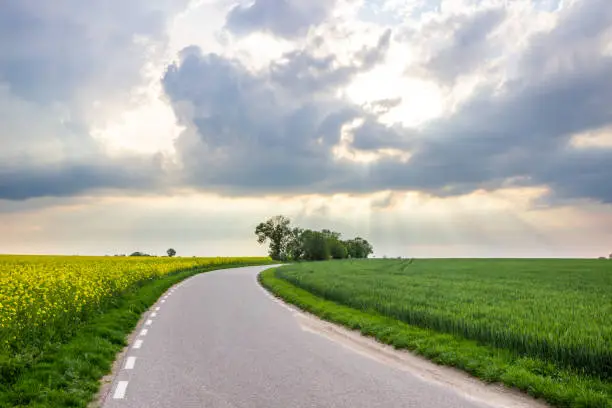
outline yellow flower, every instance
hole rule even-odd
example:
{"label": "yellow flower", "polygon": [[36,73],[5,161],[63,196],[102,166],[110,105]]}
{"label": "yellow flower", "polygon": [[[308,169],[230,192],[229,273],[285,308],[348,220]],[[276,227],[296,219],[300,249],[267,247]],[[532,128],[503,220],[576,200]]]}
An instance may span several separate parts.
{"label": "yellow flower", "polygon": [[[201,265],[209,265],[240,261],[245,258],[166,258],[94,257],[36,256],[10,256],[0,255],[0,323],[3,329],[0,333],[0,344],[9,347],[21,338],[35,338],[46,333],[49,326],[59,323],[65,324],[66,319],[78,320],[97,308],[110,297],[119,296],[127,289],[138,282],[153,279],[179,269],[186,269]],[[267,258],[260,258],[261,262]]]}

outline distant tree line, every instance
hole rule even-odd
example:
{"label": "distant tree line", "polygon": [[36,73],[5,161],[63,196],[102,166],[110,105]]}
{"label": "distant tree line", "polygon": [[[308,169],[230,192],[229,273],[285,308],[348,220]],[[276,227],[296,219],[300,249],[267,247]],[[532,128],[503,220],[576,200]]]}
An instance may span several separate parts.
{"label": "distant tree line", "polygon": [[353,258],[366,258],[374,252],[371,244],[366,240],[360,237],[343,240],[340,233],[325,229],[318,231],[296,227],[292,227],[290,219],[279,214],[256,226],[255,233],[260,244],[269,243],[269,255],[273,260],[288,261],[296,261],[305,260],[310,261],[319,260]]}
{"label": "distant tree line", "polygon": [[[157,255],[152,255],[144,252],[138,251],[134,251],[136,252],[133,252],[128,256],[133,257],[157,257]],[[166,252],[168,257],[172,257],[176,255],[176,251],[172,248],[169,248]],[[127,255],[123,254],[115,254],[114,256],[119,257],[123,257]]]}
{"label": "distant tree line", "polygon": [[138,251],[137,251],[132,253],[128,256],[135,257],[148,257],[153,256],[150,254]]}

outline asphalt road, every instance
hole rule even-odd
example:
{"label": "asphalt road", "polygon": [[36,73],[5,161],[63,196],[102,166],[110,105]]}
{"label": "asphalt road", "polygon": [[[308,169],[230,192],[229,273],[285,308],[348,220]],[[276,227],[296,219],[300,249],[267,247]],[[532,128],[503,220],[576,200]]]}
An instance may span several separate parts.
{"label": "asphalt road", "polygon": [[267,267],[251,267],[205,273],[186,280],[152,308],[139,328],[103,404],[104,408],[186,408],[195,407],[218,408],[295,408],[309,407],[386,408],[404,407],[429,408],[481,408],[486,406],[464,398],[451,389],[425,381],[412,374],[369,358],[323,336],[303,330],[292,311],[270,298],[257,283],[256,275]]}

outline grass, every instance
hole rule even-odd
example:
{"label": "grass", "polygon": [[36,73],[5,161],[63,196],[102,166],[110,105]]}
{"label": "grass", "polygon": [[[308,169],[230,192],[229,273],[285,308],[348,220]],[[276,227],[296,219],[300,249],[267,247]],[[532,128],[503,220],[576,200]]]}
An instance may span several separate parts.
{"label": "grass", "polygon": [[145,311],[171,286],[191,276],[211,270],[256,264],[268,264],[270,260],[246,258],[223,264],[209,264],[176,271],[138,282],[130,286],[119,295],[109,300],[94,314],[90,315],[88,320],[80,322],[70,338],[57,337],[54,342],[47,343],[45,347],[33,349],[25,348],[22,352],[11,355],[1,355],[2,380],[0,384],[0,407],[30,407],[35,408],[86,407],[98,391],[101,378],[109,372],[116,355],[126,344],[126,337],[135,327],[141,315]]}
{"label": "grass", "polygon": [[520,389],[560,407],[612,407],[612,384],[606,362],[610,352],[612,272],[612,263],[595,260],[419,260],[412,262],[394,260],[369,260],[365,261],[339,261],[290,265],[263,273],[260,278],[263,285],[282,298],[325,319],[347,326],[398,348],[411,350],[441,364],[457,367],[489,382],[498,382]]}

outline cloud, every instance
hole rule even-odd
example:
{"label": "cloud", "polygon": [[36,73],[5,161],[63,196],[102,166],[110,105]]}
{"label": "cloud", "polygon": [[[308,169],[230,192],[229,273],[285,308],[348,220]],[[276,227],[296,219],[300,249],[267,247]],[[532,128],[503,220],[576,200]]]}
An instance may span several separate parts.
{"label": "cloud", "polygon": [[307,1],[295,0],[255,0],[249,5],[236,5],[229,13],[226,20],[227,27],[235,33],[242,35],[257,31],[262,31],[271,33],[281,37],[292,38],[305,35],[310,27],[318,24],[324,21],[334,7],[336,0],[311,0]]}
{"label": "cloud", "polygon": [[24,168],[11,168],[7,169],[0,167],[0,199],[21,200],[38,197],[64,197],[73,196],[86,191],[101,189],[128,189],[133,191],[154,189],[160,182],[161,166],[153,160],[144,160],[138,157],[132,157],[128,159],[108,161],[100,161],[96,163],[66,162],[53,166],[41,166],[31,165]]}
{"label": "cloud", "polygon": [[[501,89],[483,89],[461,107],[450,117],[432,123],[411,163],[412,167],[429,170],[423,172],[421,182],[438,180],[430,184],[438,187],[460,185],[459,191],[472,189],[479,185],[498,185],[505,179],[517,177],[532,184],[546,184],[553,188],[553,195],[574,198],[590,198],[610,203],[612,199],[605,174],[611,170],[612,149],[574,149],[568,144],[574,134],[603,127],[612,123],[612,112],[607,108],[612,102],[612,83],[607,78],[612,70],[612,56],[602,53],[608,27],[612,22],[612,11],[600,0],[576,3],[562,12],[557,26],[552,31],[535,35],[522,55],[518,71],[508,78]],[[433,176],[437,173],[447,177]]]}
{"label": "cloud", "polygon": [[[373,120],[360,107],[337,98],[334,91],[338,81],[347,79],[337,73],[349,70],[356,73],[371,66],[374,62],[369,56],[364,64],[362,54],[358,54],[356,66],[340,66],[328,63],[328,57],[317,59],[321,63],[308,70],[304,60],[317,60],[305,52],[288,54],[281,70],[288,76],[279,75],[279,64],[273,63],[269,74],[252,73],[238,61],[226,59],[216,54],[202,54],[196,47],[183,50],[181,61],[169,67],[163,79],[164,88],[173,105],[180,124],[188,129],[177,140],[176,148],[183,166],[185,182],[234,194],[279,191],[331,191],[338,179],[350,178],[351,165],[336,162],[332,148],[340,142],[342,126],[358,117]],[[293,75],[300,76],[303,70],[308,73],[310,86],[296,86],[286,80]],[[389,34],[385,33],[375,48],[383,48]],[[318,95],[318,89],[327,91]]]}
{"label": "cloud", "polygon": [[[177,169],[165,169],[160,156],[124,157],[108,156],[105,146],[91,136],[91,122],[105,119],[94,105],[110,105],[141,81],[142,66],[165,45],[165,25],[174,13],[186,5],[184,1],[139,1],[123,6],[118,3],[92,3],[91,7],[67,0],[51,7],[28,1],[1,6],[0,45],[0,130],[3,146],[0,174],[0,198],[21,199],[30,197],[75,195],[91,189],[163,189],[170,184],[235,195],[361,192],[417,190],[444,197],[511,186],[548,186],[550,193],[546,200],[589,199],[612,203],[609,179],[612,149],[605,146],[576,146],[573,137],[612,125],[612,81],[612,53],[608,50],[612,12],[605,0],[585,0],[545,11],[555,15],[549,27],[526,35],[520,47],[510,47],[499,35],[519,15],[502,8],[469,7],[411,28],[409,37],[393,35],[391,30],[356,24],[336,28],[327,26],[332,2],[278,3],[262,0],[230,10],[226,27],[238,33],[265,31],[297,41],[288,43],[292,50],[258,70],[241,61],[241,53],[213,54],[191,46],[183,50],[178,61],[170,65],[161,81],[165,95],[183,131],[175,142]],[[463,99],[439,117],[412,129],[384,119],[385,115],[398,112],[409,95],[377,95],[361,106],[348,98],[346,90],[366,74],[389,63],[391,50],[429,42],[435,46],[425,58],[411,61],[431,81],[451,94],[464,85],[464,77],[478,76],[477,86]],[[512,58],[496,58],[494,78],[483,77],[493,57],[512,54]],[[446,1],[443,8],[427,11],[427,16],[449,9]],[[395,81],[381,73],[380,84]],[[325,30],[332,30],[333,41],[326,41]],[[361,29],[377,37],[353,33]]]}
{"label": "cloud", "polygon": [[[273,63],[269,72],[251,72],[238,61],[225,59],[221,56],[192,53],[170,68],[164,78],[164,87],[182,124],[188,128],[176,143],[185,171],[185,182],[209,189],[235,194],[317,192],[370,192],[388,189],[424,191],[441,196],[459,195],[482,189],[494,190],[504,186],[549,186],[553,190],[550,197],[587,198],[612,203],[612,194],[607,186],[612,154],[610,149],[575,149],[569,143],[572,135],[611,124],[612,83],[608,77],[612,69],[612,57],[602,52],[612,14],[603,0],[576,3],[561,11],[556,28],[532,36],[520,55],[518,64],[506,72],[502,83],[483,83],[470,97],[451,112],[416,129],[382,123],[378,116],[330,92],[318,91],[340,87],[368,59],[363,52],[355,65],[338,65],[332,56],[316,57],[307,51],[288,53],[281,63]],[[497,10],[457,19],[453,33],[456,37],[443,51],[443,55],[460,55],[465,46],[475,51],[506,14]],[[463,71],[477,70],[483,58],[479,51],[470,53],[458,65]],[[343,139],[355,158],[370,152],[367,163],[334,154]],[[385,34],[374,49],[386,49],[390,35]],[[451,78],[460,71],[444,72],[433,70],[436,75]],[[385,154],[391,149],[398,154]]]}
{"label": "cloud", "polygon": [[[170,67],[164,78],[164,87],[173,104],[177,117],[187,129],[177,140],[176,148],[185,171],[185,182],[211,189],[259,192],[291,189],[295,186],[308,186],[325,181],[331,153],[329,147],[337,136],[337,128],[343,123],[332,115],[326,116],[320,105],[308,104],[293,106],[289,102],[286,106],[265,81],[253,76],[240,65],[215,55],[198,56],[190,55],[179,65]],[[327,134],[329,139],[319,143],[312,137],[320,131]],[[334,113],[342,116],[342,105]]]}
{"label": "cloud", "polygon": [[140,78],[140,71],[150,52],[149,46],[165,37],[165,25],[169,16],[187,5],[187,0],[139,0],[127,2],[93,0],[86,5],[77,0],[62,0],[51,3],[43,3],[33,0],[3,2],[0,6],[0,81],[10,84],[14,93],[29,100],[43,102],[69,100],[82,91],[81,87],[92,86],[99,90],[104,88],[119,89],[131,86]]}
{"label": "cloud", "polygon": [[[159,96],[153,85],[143,92],[144,74],[165,63],[169,22],[187,5],[187,0],[90,1],[60,0],[52,3],[23,0],[0,4],[0,222],[6,232],[1,247],[12,252],[114,253],[140,249],[162,254],[171,245],[184,255],[257,254],[266,252],[250,236],[257,221],[284,212],[300,225],[312,228],[332,227],[348,236],[366,235],[381,254],[411,256],[592,256],[603,254],[610,235],[612,152],[610,141],[612,94],[612,11],[607,0],[508,2],[502,0],[370,1],[245,1],[225,15],[227,2],[215,2],[185,13],[183,19],[174,22],[173,51],[197,43],[200,47],[186,47],[156,85],[163,88],[162,108],[129,115]],[[182,134],[174,141],[175,157],[155,153],[153,133],[167,131],[158,118],[165,109],[171,109],[164,123],[178,121],[167,133]],[[439,116],[409,128],[402,119],[439,100]],[[137,154],[113,148],[128,137]]]}
{"label": "cloud", "polygon": [[[423,43],[424,52],[432,54],[416,69],[412,68],[413,72],[419,70],[446,84],[452,84],[458,77],[472,72],[498,55],[501,44],[490,36],[508,15],[503,7],[482,9],[475,12],[460,14],[452,14],[440,21],[435,20],[431,22],[419,33],[428,40]],[[436,44],[432,52],[432,42]]]}
{"label": "cloud", "polygon": [[[380,36],[376,44],[371,47],[364,46],[351,56],[350,61],[341,62],[335,54],[314,55],[318,50],[314,47],[297,50],[285,53],[279,61],[272,61],[270,65],[270,80],[278,84],[281,89],[291,91],[295,96],[310,95],[319,92],[332,93],[342,86],[346,86],[359,73],[368,71],[384,60],[390,44],[391,30],[387,29]],[[313,42],[317,44],[318,40]]]}
{"label": "cloud", "polygon": [[[86,4],[76,0],[62,0],[51,3],[24,0],[4,2],[0,5],[0,139],[2,146],[0,153],[0,198],[19,199],[40,196],[77,194],[88,189],[101,187],[136,188],[150,183],[142,180],[156,178],[153,174],[159,166],[149,165],[155,158],[124,160],[108,155],[104,146],[90,134],[94,123],[104,123],[111,112],[124,108],[130,103],[132,89],[143,83],[142,69],[163,49],[166,39],[166,24],[172,16],[186,6],[188,0],[138,0],[127,3],[115,1],[91,1]],[[136,168],[135,163],[143,164],[143,168]]]}

